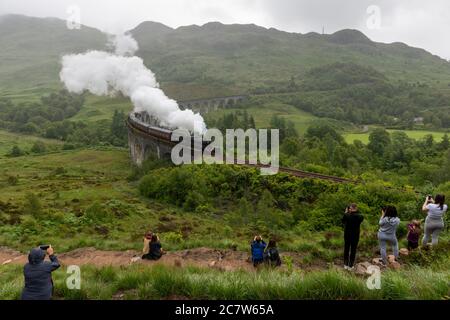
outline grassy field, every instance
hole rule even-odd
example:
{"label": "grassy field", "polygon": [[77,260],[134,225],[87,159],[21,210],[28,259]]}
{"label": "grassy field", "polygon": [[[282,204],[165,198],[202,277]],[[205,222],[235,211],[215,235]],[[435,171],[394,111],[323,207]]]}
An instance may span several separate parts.
{"label": "grassy field", "polygon": [[[271,119],[275,115],[288,121],[292,121],[298,133],[304,134],[310,125],[320,123],[326,123],[340,127],[342,126],[342,123],[336,120],[324,118],[319,118],[311,114],[298,109],[293,106],[279,102],[278,101],[270,101],[259,105],[251,106],[245,109],[249,114],[253,116],[257,128],[269,128]],[[207,119],[215,119],[221,117],[226,114],[244,110],[241,108],[228,108],[226,109],[218,109],[220,110],[209,112],[203,116]]]}
{"label": "grassy field", "polygon": [[[55,299],[184,299],[315,299],[347,300],[362,299],[448,299],[448,283],[450,272],[441,268],[429,268],[421,269],[412,267],[405,270],[384,272],[381,277],[381,290],[371,290],[367,288],[365,278],[356,276],[333,267],[323,271],[304,273],[300,271],[288,272],[280,272],[276,270],[263,270],[259,272],[230,271],[224,272],[216,270],[191,267],[186,268],[135,265],[130,267],[108,267],[96,268],[88,266],[81,268],[81,290],[68,290],[65,284],[67,276],[64,267],[54,273],[55,291],[54,295]],[[8,266],[0,268],[0,299],[19,299],[23,286],[23,278],[20,266]]]}
{"label": "grassy field", "polygon": [[[155,202],[139,195],[135,180],[129,180],[133,173],[126,148],[95,148],[52,152],[40,155],[27,155],[13,158],[0,156],[0,245],[26,252],[37,244],[50,243],[60,252],[66,252],[77,248],[90,247],[106,250],[140,250],[142,234],[149,229],[158,232],[164,248],[170,251],[191,248],[208,247],[248,251],[252,232],[248,227],[230,225],[225,215],[186,211],[173,205]],[[342,230],[338,228],[322,232],[288,230],[278,235],[280,251],[296,253],[295,265],[301,270],[251,272],[239,271],[224,272],[212,269],[182,268],[162,266],[96,267],[88,266],[82,267],[82,290],[67,290],[64,284],[67,275],[63,267],[55,273],[56,299],[153,299],[181,297],[203,299],[433,299],[441,299],[448,296],[449,273],[446,267],[448,259],[448,231],[440,235],[445,254],[430,257],[422,267],[410,266],[399,272],[383,273],[383,286],[381,290],[368,290],[363,279],[340,271],[335,266],[341,265],[343,239]],[[0,266],[0,299],[17,299],[24,283],[21,266]],[[376,227],[367,220],[363,222],[358,259],[371,260],[377,246]],[[25,148],[29,147],[26,137],[3,133],[1,142],[10,146],[17,141]],[[35,193],[41,206],[39,214],[27,212],[27,196]],[[407,245],[404,237],[400,239],[400,247]],[[9,179],[10,175],[18,178],[13,184]],[[57,143],[51,140],[44,140],[48,144]]]}
{"label": "grassy field", "polygon": [[16,145],[24,151],[26,152],[30,150],[36,141],[42,141],[46,146],[50,150],[55,150],[60,148],[64,144],[60,141],[51,139],[47,139],[34,136],[14,133],[8,132],[9,131],[0,130],[0,158],[2,158],[9,154],[13,146]]}
{"label": "grassy field", "polygon": [[[425,136],[430,134],[434,136],[435,141],[440,141],[445,134],[444,132],[435,131],[417,130],[400,130],[402,131],[406,133],[410,138],[417,140],[421,139]],[[362,141],[366,145],[369,141],[369,137],[370,133],[366,133],[350,133],[344,134],[344,136],[345,140],[349,143],[353,143],[353,141],[358,140]],[[391,133],[392,133],[399,130],[386,130]]]}

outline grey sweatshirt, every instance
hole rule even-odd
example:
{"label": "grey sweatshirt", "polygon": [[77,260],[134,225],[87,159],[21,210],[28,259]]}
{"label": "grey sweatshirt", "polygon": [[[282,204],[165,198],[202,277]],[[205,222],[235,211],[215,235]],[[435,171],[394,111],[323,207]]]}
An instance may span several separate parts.
{"label": "grey sweatshirt", "polygon": [[379,232],[386,234],[395,234],[396,232],[396,230],[400,222],[400,219],[397,217],[384,217],[380,219],[379,224],[380,227]]}

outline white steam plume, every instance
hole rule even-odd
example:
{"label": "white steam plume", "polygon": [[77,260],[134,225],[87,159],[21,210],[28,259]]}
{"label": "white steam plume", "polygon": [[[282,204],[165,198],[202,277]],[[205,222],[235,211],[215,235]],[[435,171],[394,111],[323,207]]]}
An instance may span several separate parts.
{"label": "white steam plume", "polygon": [[132,56],[138,49],[138,44],[136,40],[129,34],[119,34],[121,35],[116,35],[112,38],[109,40],[109,44],[114,50],[116,55],[118,55],[123,56],[128,55]]}
{"label": "white steam plume", "polygon": [[81,93],[86,90],[96,95],[111,95],[119,91],[126,96],[130,97],[136,112],[146,111],[150,115],[158,119],[161,125],[173,128],[180,128],[201,134],[207,131],[203,116],[190,110],[181,110],[175,100],[168,98],[160,88],[153,72],[145,67],[142,59],[136,56],[128,57],[122,55],[127,54],[133,54],[137,49],[137,43],[130,35],[118,36],[113,40],[116,54],[100,51],[90,51],[80,54],[63,55],[60,77],[65,86],[70,92]]}

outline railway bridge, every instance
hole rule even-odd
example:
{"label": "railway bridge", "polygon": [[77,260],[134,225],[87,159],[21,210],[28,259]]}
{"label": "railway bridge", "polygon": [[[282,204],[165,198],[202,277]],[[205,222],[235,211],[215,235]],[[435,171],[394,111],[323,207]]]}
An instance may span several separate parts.
{"label": "railway bridge", "polygon": [[[152,119],[145,113],[137,113],[133,112],[129,114],[126,122],[128,129],[128,140],[131,158],[134,164],[141,166],[143,162],[153,154],[155,157],[162,159],[170,159],[173,146],[178,143],[175,141],[171,141],[171,137],[172,131],[164,128],[159,127],[152,123]],[[301,178],[328,180],[333,182],[342,183],[357,183],[352,180],[334,176],[331,176],[288,168],[279,167],[279,171]],[[264,167],[259,164],[254,165],[250,164],[243,164],[252,167]],[[203,148],[206,146],[203,143]]]}
{"label": "railway bridge", "polygon": [[183,101],[178,102],[181,109],[190,109],[197,112],[204,114],[213,111],[217,110],[220,108],[230,108],[239,104],[247,100],[249,96],[243,95],[237,95],[233,96],[219,97],[214,98],[202,99]]}

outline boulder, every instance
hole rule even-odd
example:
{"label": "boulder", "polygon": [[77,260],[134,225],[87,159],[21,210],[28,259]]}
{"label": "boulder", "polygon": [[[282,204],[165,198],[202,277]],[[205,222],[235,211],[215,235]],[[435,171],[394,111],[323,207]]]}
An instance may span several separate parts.
{"label": "boulder", "polygon": [[401,267],[400,263],[396,261],[393,261],[389,263],[389,268],[396,270],[400,269]]}
{"label": "boulder", "polygon": [[355,267],[355,274],[360,275],[365,275],[367,271],[367,269],[362,263],[358,263]]}
{"label": "boulder", "polygon": [[379,265],[383,264],[382,263],[382,259],[380,258],[376,258],[372,259],[372,264]]}

